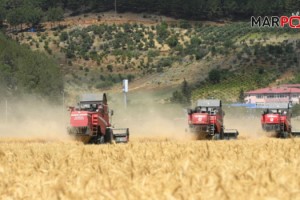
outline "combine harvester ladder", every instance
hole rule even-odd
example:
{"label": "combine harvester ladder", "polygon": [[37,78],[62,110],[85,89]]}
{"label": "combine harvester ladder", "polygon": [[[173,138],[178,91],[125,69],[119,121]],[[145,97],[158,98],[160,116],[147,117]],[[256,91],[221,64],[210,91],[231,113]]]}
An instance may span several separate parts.
{"label": "combine harvester ladder", "polygon": [[99,116],[95,115],[92,115],[92,125],[93,123],[92,130],[92,135],[95,136],[97,135],[98,129],[98,125],[97,127],[98,122],[98,118],[97,117]]}

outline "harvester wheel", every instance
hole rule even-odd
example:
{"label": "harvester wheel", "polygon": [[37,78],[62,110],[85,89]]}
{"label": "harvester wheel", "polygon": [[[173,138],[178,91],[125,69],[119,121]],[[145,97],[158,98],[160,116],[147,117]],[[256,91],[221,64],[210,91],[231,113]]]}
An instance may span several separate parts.
{"label": "harvester wheel", "polygon": [[212,139],[215,140],[220,140],[221,138],[220,134],[215,134]]}
{"label": "harvester wheel", "polygon": [[99,144],[103,144],[105,141],[105,139],[103,135],[100,135],[99,137],[98,135],[97,142],[95,143]]}
{"label": "harvester wheel", "polygon": [[105,143],[109,143],[112,144],[114,140],[114,138],[112,137],[114,137],[113,134],[112,130],[111,129],[107,129],[105,137]]}
{"label": "harvester wheel", "polygon": [[289,133],[287,132],[282,132],[280,135],[281,138],[288,138],[289,137]]}
{"label": "harvester wheel", "polygon": [[220,136],[220,140],[224,140],[224,127],[222,125]]}

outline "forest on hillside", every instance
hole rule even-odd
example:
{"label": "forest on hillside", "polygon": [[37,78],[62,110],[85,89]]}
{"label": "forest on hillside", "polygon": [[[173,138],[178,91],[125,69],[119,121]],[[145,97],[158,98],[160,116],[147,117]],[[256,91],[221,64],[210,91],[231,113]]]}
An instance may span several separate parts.
{"label": "forest on hillside", "polygon": [[43,53],[31,51],[28,47],[21,45],[14,41],[9,40],[4,35],[0,33],[0,100],[4,98],[11,97],[19,98],[26,94],[33,94],[47,99],[54,102],[59,102],[61,95],[61,91],[63,91],[63,78],[58,65],[54,60]]}
{"label": "forest on hillside", "polygon": [[253,15],[281,15],[283,14],[290,15],[294,12],[296,12],[295,8],[299,8],[300,4],[300,0],[276,0],[272,1],[266,0],[186,0],[100,0],[55,0],[51,1],[43,0],[0,0],[0,23],[6,20],[11,25],[15,26],[24,23],[33,25],[33,26],[38,24],[42,21],[58,21],[63,19],[63,15],[66,10],[71,10],[73,15],[79,14],[82,12],[98,12],[111,10],[115,10],[120,13],[125,12],[141,12],[159,14],[170,16],[178,18],[197,20],[205,19],[214,20],[219,20],[220,18],[239,19],[247,19]]}

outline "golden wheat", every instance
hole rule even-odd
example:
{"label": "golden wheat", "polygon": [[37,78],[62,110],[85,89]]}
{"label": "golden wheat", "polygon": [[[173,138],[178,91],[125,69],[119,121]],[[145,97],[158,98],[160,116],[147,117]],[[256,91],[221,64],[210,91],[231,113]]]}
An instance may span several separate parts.
{"label": "golden wheat", "polygon": [[155,140],[147,139],[141,140],[137,139],[127,144],[103,145],[86,145],[76,142],[48,142],[40,140],[0,140],[0,199],[300,199],[300,139],[281,140],[268,138],[266,139],[230,141],[174,141],[166,139],[159,139]]}

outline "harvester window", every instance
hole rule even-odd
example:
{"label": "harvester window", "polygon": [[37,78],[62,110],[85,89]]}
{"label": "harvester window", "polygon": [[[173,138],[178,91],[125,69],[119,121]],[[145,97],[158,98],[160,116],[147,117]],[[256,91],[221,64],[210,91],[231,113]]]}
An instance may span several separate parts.
{"label": "harvester window", "polygon": [[201,108],[200,112],[202,113],[206,113],[207,112],[207,108]]}
{"label": "harvester window", "polygon": [[86,110],[90,109],[91,105],[90,107],[90,104],[81,104],[80,107],[81,110]]}
{"label": "harvester window", "polygon": [[93,112],[97,110],[97,105],[95,104],[90,104],[84,103],[86,104],[80,104],[80,109],[84,111],[92,111]]}
{"label": "harvester window", "polygon": [[278,110],[271,110],[271,113],[276,114],[281,112],[277,109]]}
{"label": "harvester window", "polygon": [[196,107],[195,110],[197,113],[205,113],[206,112],[206,108],[198,107]]}
{"label": "harvester window", "polygon": [[92,111],[96,111],[97,109],[97,104],[91,104],[91,109]]}

